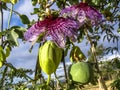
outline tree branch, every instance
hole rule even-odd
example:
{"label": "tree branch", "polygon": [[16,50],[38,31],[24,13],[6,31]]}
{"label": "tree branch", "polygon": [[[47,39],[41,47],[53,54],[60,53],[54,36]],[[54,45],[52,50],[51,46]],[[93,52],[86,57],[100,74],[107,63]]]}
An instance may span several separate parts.
{"label": "tree branch", "polygon": [[[2,6],[2,2],[0,2],[0,32],[4,31],[3,30],[3,15]],[[0,45],[2,45],[3,39],[2,37],[0,40]]]}
{"label": "tree branch", "polygon": [[88,33],[86,28],[84,29],[85,35],[86,35],[89,42],[90,42],[91,48],[91,49],[95,63],[96,63],[96,67],[99,77],[98,81],[100,85],[100,88],[104,88],[102,89],[107,90],[107,88],[102,76],[102,74],[99,68],[99,65],[97,60],[95,47],[94,44],[91,39]]}
{"label": "tree branch", "polygon": [[14,5],[12,3],[9,16],[8,21],[8,28],[10,28],[10,24],[12,16],[13,8]]}

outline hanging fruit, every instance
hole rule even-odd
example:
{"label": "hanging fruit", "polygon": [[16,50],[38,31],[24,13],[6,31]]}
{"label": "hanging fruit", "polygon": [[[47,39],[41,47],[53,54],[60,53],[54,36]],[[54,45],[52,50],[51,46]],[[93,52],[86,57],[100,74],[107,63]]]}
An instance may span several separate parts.
{"label": "hanging fruit", "polygon": [[81,83],[82,84],[86,84],[90,81],[91,77],[91,70],[93,69],[91,69],[89,64],[85,62],[79,62],[72,64],[69,68],[68,75],[69,73],[69,77],[72,81]]}
{"label": "hanging fruit", "polygon": [[51,41],[47,41],[44,45],[40,47],[39,52],[39,61],[41,68],[43,71],[45,73],[49,76],[48,79],[49,80],[47,84],[49,84],[50,79],[50,75],[55,72],[58,66],[59,65],[62,58],[63,49],[59,48],[55,43]]}

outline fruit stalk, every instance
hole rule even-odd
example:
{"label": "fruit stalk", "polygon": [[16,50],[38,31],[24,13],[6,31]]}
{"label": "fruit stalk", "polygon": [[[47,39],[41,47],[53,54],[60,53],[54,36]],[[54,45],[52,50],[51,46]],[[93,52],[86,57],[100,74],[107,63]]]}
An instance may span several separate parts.
{"label": "fruit stalk", "polygon": [[10,13],[8,19],[8,30],[10,28],[10,24],[12,16],[13,10],[13,5],[14,7],[13,3],[11,6]]}
{"label": "fruit stalk", "polygon": [[[66,83],[68,83],[67,79],[68,81],[66,69],[65,60],[63,60],[63,64],[65,76],[66,81],[65,79]],[[64,59],[64,56],[63,57]]]}
{"label": "fruit stalk", "polygon": [[53,41],[48,41],[43,44],[45,45],[42,45],[39,49],[39,64],[43,72],[47,74],[48,75],[47,86],[49,84],[50,80],[50,75],[55,72],[57,71],[55,70],[59,67],[58,66],[60,63],[61,62],[63,49],[59,48]]}
{"label": "fruit stalk", "polygon": [[51,79],[51,75],[48,75],[47,84],[48,86],[49,84]]}

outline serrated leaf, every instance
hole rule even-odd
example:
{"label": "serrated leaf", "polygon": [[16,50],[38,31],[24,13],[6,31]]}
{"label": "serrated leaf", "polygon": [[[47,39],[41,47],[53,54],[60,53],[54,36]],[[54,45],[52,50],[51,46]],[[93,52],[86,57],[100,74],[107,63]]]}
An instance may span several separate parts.
{"label": "serrated leaf", "polygon": [[20,18],[23,24],[30,24],[30,22],[27,16],[25,15],[20,15]]}

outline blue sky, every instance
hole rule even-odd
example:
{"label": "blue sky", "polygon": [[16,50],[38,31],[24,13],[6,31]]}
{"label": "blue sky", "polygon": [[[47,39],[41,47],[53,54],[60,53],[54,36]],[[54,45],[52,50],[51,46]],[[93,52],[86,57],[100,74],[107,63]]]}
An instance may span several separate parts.
{"label": "blue sky", "polygon": [[[38,50],[38,44],[35,44],[35,45],[31,53],[29,52],[30,44],[29,42],[23,43],[20,39],[19,41],[19,46],[12,49],[12,51],[10,55],[7,59],[7,61],[12,63],[15,67],[20,68],[27,68],[32,69],[34,70],[36,62]],[[30,11],[31,12],[33,11],[33,7],[30,1],[32,0],[20,0],[20,3],[19,1],[16,5],[15,3],[14,10],[16,11],[20,13],[20,14],[24,14],[28,16],[30,20],[37,20],[37,16],[35,15],[30,15]],[[18,16],[15,14],[13,14],[11,22],[11,26],[12,26],[16,25],[25,27],[22,23]],[[4,15],[4,29],[7,28],[7,22],[9,14],[9,12],[5,11],[3,11]],[[8,4],[9,7],[12,5]]]}
{"label": "blue sky", "polygon": [[[12,63],[15,67],[20,68],[25,68],[34,70],[35,68],[37,58],[38,52],[38,46],[40,45],[36,44],[35,44],[33,49],[31,53],[29,51],[31,44],[28,42],[24,43],[20,40],[17,41],[19,41],[19,45],[18,47],[14,47],[12,50],[11,54],[10,55],[7,59],[8,62]],[[33,19],[37,21],[38,17],[37,19],[37,15],[30,15],[31,12],[33,12],[33,8],[34,8],[31,3],[31,0],[19,0],[19,2],[18,3],[14,5],[14,10],[20,13],[20,14],[24,14],[28,16],[30,20],[34,20]],[[11,26],[15,26],[13,25],[21,26],[25,27],[22,23],[18,16],[17,15],[13,13],[11,23],[10,27]],[[7,24],[8,19],[9,15],[9,12],[7,11],[3,11],[4,15],[4,29],[7,28],[8,25]],[[9,7],[11,7],[11,4],[8,4]],[[56,8],[55,6],[51,8]]]}
{"label": "blue sky", "polygon": [[[19,41],[19,47],[17,47],[13,48],[11,53],[7,60],[7,61],[12,63],[15,67],[20,68],[27,68],[32,69],[34,70],[36,62],[38,51],[38,44],[35,44],[35,45],[31,53],[29,52],[30,44],[29,42],[23,43],[20,39]],[[30,12],[33,12],[33,7],[31,3],[31,0],[19,0],[21,1],[14,6],[14,10],[20,13],[20,14],[24,14],[28,16],[30,20],[37,20],[37,16],[35,15],[30,15]],[[11,24],[11,26],[17,25],[25,27],[22,23],[17,15],[13,14]],[[83,42],[79,44],[80,47],[83,52],[84,50],[84,52],[87,56],[87,49],[88,51],[90,46],[88,45],[86,45],[86,40],[83,41]],[[7,22],[9,14],[9,12],[5,11],[4,12],[4,28],[7,28]],[[109,45],[107,41],[103,42],[102,38],[99,42],[99,43],[103,43],[105,47],[106,46],[114,46],[114,44],[110,43],[109,42]],[[68,59],[68,58],[69,57],[65,58]],[[57,7],[52,7],[55,8]],[[9,4],[8,6],[10,6]]]}

